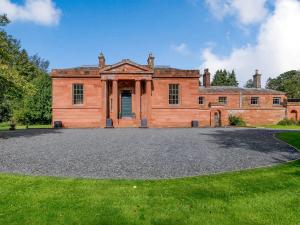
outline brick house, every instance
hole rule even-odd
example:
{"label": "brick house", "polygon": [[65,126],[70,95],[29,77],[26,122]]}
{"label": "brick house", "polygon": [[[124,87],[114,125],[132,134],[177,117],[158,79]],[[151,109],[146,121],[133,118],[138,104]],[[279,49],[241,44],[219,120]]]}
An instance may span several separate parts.
{"label": "brick house", "polygon": [[206,127],[224,126],[228,125],[228,118],[230,114],[240,116],[246,121],[247,125],[253,125],[274,124],[286,117],[299,119],[300,107],[299,103],[288,103],[285,93],[261,88],[260,82],[261,76],[257,70],[254,76],[255,88],[247,88],[216,86],[210,86],[210,74],[207,68],[204,72],[202,86],[200,80],[200,72],[196,70],[183,70],[166,67],[154,67],[154,57],[150,54],[146,65],[141,65],[126,59],[112,65],[106,65],[104,54],[99,55],[99,65],[94,67],[82,67],[67,69],[55,69],[51,72],[53,100],[52,98],[53,121],[61,121],[65,128],[77,127],[189,127],[193,126]]}

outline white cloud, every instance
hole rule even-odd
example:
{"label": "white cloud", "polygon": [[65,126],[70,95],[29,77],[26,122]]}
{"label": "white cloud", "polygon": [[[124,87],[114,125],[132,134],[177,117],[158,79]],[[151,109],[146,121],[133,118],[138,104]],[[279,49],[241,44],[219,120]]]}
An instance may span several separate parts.
{"label": "white cloud", "polygon": [[217,69],[222,68],[229,69],[235,69],[238,75],[238,79],[243,82],[249,79],[254,72],[255,69],[260,69],[263,75],[263,81],[266,81],[267,78],[276,76],[288,70],[300,68],[300,46],[299,42],[300,38],[300,31],[299,27],[300,21],[300,2],[296,0],[277,0],[275,3],[275,9],[272,15],[266,18],[264,22],[260,25],[260,30],[257,37],[257,43],[253,45],[249,45],[235,49],[226,57],[219,56],[213,53],[212,48],[206,48],[202,53],[203,65],[202,63],[201,68],[211,68],[213,73]]}
{"label": "white cloud", "polygon": [[175,51],[175,52],[180,54],[186,56],[191,54],[191,52],[188,47],[186,43],[182,43],[178,45],[171,45],[171,50]]}
{"label": "white cloud", "polygon": [[14,3],[10,0],[0,0],[0,14],[7,14],[8,18],[13,21],[23,21],[34,22],[43,25],[55,25],[59,23],[60,18],[61,14],[61,10],[57,8],[52,0],[26,0],[24,5],[19,5]]}
{"label": "white cloud", "polygon": [[268,12],[266,5],[267,0],[206,0],[206,3],[212,13],[216,18],[222,20],[225,16],[229,15],[233,16],[237,16],[241,24],[246,25],[252,24],[260,22],[267,16]]}

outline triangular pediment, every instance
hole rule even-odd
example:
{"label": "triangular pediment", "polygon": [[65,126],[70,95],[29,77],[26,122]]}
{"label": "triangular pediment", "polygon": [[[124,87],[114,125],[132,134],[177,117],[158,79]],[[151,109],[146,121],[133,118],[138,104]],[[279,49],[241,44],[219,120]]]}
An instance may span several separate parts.
{"label": "triangular pediment", "polygon": [[100,70],[100,73],[150,73],[153,71],[147,66],[141,65],[131,61],[127,59],[128,60],[122,60],[121,62],[111,65],[107,66]]}

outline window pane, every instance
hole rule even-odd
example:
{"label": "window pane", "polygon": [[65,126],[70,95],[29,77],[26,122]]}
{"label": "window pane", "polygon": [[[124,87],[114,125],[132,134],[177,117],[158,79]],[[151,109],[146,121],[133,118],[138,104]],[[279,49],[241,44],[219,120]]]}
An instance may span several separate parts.
{"label": "window pane", "polygon": [[273,100],[273,105],[280,105],[281,99],[280,97],[274,97]]}
{"label": "window pane", "polygon": [[253,105],[258,105],[259,103],[259,97],[251,97],[251,99],[250,104]]}
{"label": "window pane", "polygon": [[199,97],[199,104],[202,105],[204,104],[204,97]]}
{"label": "window pane", "polygon": [[73,104],[83,104],[83,84],[73,84]]}
{"label": "window pane", "polygon": [[169,84],[169,104],[179,104],[179,85],[177,84]]}
{"label": "window pane", "polygon": [[227,97],[222,96],[220,97],[219,98],[219,103],[226,104],[227,104]]}

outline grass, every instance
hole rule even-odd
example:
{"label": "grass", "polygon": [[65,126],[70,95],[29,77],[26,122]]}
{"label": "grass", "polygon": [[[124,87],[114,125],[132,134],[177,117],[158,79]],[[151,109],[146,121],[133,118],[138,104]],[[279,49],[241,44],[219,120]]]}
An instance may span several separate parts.
{"label": "grass", "polygon": [[[272,167],[206,176],[178,179],[148,181],[136,180],[103,180],[24,176],[7,174],[0,174],[0,224],[80,224],[125,225],[129,224],[178,225],[210,224],[223,225],[231,224],[254,225],[262,224],[295,225],[300,224],[300,160]],[[287,133],[277,134],[277,137],[289,142],[300,149],[300,131]]]}
{"label": "grass", "polygon": [[266,125],[262,126],[258,126],[261,127],[265,128],[280,129],[284,130],[287,129],[296,130],[300,130],[300,125]]}
{"label": "grass", "polygon": [[[37,124],[39,125],[30,125],[27,127],[31,129],[44,128],[50,128],[52,127],[51,124],[47,125],[41,125]],[[9,129],[10,127],[9,122],[2,122],[4,123],[0,123],[0,131],[10,130]],[[19,123],[16,127],[16,129],[26,129],[26,125],[19,125]]]}
{"label": "grass", "polygon": [[276,137],[288,143],[293,146],[299,150],[300,150],[300,132],[284,132],[282,133],[278,133],[277,132]]}

